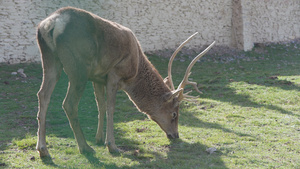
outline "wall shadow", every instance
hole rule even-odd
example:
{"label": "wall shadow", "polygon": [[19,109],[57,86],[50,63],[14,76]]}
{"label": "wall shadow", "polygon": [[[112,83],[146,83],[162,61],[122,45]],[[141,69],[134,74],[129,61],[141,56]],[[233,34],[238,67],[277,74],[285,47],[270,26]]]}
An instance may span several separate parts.
{"label": "wall shadow", "polygon": [[[248,61],[242,61],[238,60],[227,63],[223,63],[219,61],[211,62],[203,62],[197,65],[197,63],[193,69],[194,72],[207,72],[203,75],[195,74],[194,79],[198,79],[199,88],[205,93],[199,97],[228,103],[242,107],[263,108],[283,114],[293,116],[299,118],[300,115],[286,109],[282,108],[279,104],[275,105],[268,103],[268,100],[262,101],[257,101],[249,95],[238,92],[233,88],[229,87],[231,83],[243,83],[250,87],[248,88],[244,90],[255,90],[255,86],[269,88],[274,88],[286,91],[291,91],[300,92],[300,84],[292,81],[296,79],[288,78],[288,76],[300,76],[299,66],[300,68],[300,54],[296,52],[292,53],[290,52],[295,51],[294,46],[278,45],[277,46],[264,49],[266,53],[256,53],[256,48],[252,51],[245,54]],[[287,76],[287,78],[280,78],[280,76]],[[210,59],[210,56],[205,57]],[[279,96],[274,96],[278,98]]]}

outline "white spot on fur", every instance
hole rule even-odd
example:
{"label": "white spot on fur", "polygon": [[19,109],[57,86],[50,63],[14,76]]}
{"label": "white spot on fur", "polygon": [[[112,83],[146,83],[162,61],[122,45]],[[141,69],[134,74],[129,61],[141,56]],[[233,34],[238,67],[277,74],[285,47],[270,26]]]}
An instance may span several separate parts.
{"label": "white spot on fur", "polygon": [[63,33],[67,23],[69,22],[70,16],[67,14],[63,14],[65,15],[59,15],[61,16],[56,19],[55,28],[53,32],[53,36],[54,46],[56,46],[56,40],[57,36]]}
{"label": "white spot on fur", "polygon": [[[41,32],[41,34],[43,38],[46,42],[49,47],[50,47],[52,51],[54,51],[56,47],[56,39],[59,35],[63,33],[66,26],[70,18],[71,17],[67,14],[65,14],[59,15],[61,14],[54,13],[54,14],[50,16],[41,22],[39,28]],[[51,38],[50,32],[53,28],[53,35]]]}

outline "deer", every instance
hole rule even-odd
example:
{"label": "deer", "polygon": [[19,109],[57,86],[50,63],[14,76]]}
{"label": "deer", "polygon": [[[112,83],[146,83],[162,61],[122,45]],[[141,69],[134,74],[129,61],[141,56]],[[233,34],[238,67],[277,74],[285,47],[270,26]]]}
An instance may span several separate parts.
{"label": "deer", "polygon": [[[37,94],[38,100],[38,111],[37,115],[38,125],[38,136],[36,148],[39,153],[40,157],[50,157],[46,144],[46,114],[50,100],[51,95],[59,78],[63,70],[66,74],[69,81],[66,95],[63,101],[62,105],[76,140],[78,147],[80,153],[91,153],[96,152],[87,143],[79,123],[78,116],[78,104],[88,81],[92,82],[96,102],[98,111],[98,123],[96,135],[96,144],[104,143],[111,153],[118,152],[123,152],[116,146],[113,131],[113,115],[115,110],[116,96],[118,90],[123,90],[139,111],[144,113],[152,120],[157,123],[166,134],[167,138],[172,139],[179,138],[178,129],[179,107],[181,101],[185,99],[192,99],[198,97],[189,95],[189,92],[184,93],[184,89],[186,85],[192,85],[198,93],[202,93],[198,90],[197,83],[189,81],[190,71],[194,64],[213,46],[215,42],[210,45],[202,52],[194,58],[188,67],[182,81],[176,90],[172,80],[171,69],[174,58],[181,49],[197,32],[184,41],[176,50],[170,58],[168,66],[168,74],[167,78],[163,79],[144,53],[139,42],[133,32],[128,28],[117,23],[105,19],[85,10],[72,7],[64,7],[56,11],[40,22],[37,28],[37,41],[41,57],[43,76],[40,89]],[[107,120],[106,135],[104,140],[104,134],[103,127],[105,113]]]}

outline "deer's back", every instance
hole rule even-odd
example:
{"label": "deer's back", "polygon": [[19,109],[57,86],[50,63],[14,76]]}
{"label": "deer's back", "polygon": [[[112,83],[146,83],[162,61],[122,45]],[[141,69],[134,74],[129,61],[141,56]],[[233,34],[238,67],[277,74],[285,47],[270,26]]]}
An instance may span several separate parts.
{"label": "deer's back", "polygon": [[131,30],[121,25],[104,19],[98,16],[83,10],[75,8],[67,7],[68,8],[63,8],[55,12],[39,24],[38,33],[42,36],[46,43],[45,43],[54,53],[55,51],[63,64],[65,69],[69,66],[75,66],[91,80],[95,81],[100,80],[104,77],[111,71],[113,71],[124,79],[130,78],[136,74],[138,66],[141,50],[139,44]]}

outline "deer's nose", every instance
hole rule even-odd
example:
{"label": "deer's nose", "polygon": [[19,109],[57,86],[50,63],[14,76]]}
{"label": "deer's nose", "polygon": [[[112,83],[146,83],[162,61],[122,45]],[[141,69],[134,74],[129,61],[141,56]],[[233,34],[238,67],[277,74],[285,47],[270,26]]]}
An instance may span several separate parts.
{"label": "deer's nose", "polygon": [[179,134],[177,133],[173,133],[175,134],[167,134],[168,139],[174,139],[179,138]]}

